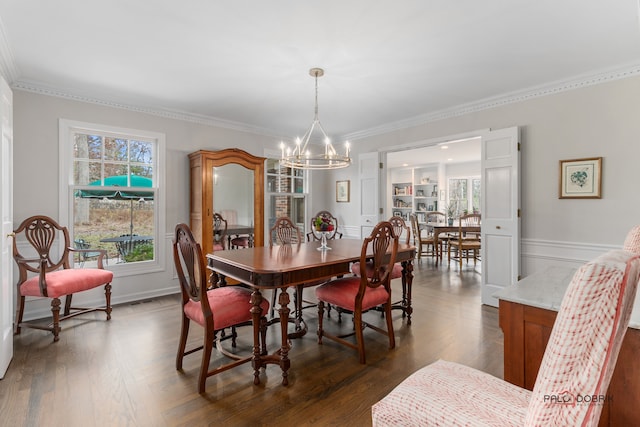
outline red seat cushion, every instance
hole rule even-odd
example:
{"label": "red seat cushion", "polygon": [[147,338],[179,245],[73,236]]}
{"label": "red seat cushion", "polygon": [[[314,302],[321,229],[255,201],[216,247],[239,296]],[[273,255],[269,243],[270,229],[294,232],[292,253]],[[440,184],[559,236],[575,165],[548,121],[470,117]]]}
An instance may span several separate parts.
{"label": "red seat cushion", "polygon": [[214,251],[220,251],[224,250],[224,246],[222,244],[218,243],[214,243],[213,248]]}
{"label": "red seat cushion", "polygon": [[[207,291],[209,304],[213,313],[214,325],[214,330],[219,330],[243,322],[253,320],[250,311],[252,307],[251,300],[251,291],[247,289],[237,286],[225,286]],[[204,327],[205,325],[204,317],[200,302],[190,300],[184,307],[184,312],[187,317]],[[265,314],[269,309],[269,302],[265,299],[263,299],[260,306]]]}
{"label": "red seat cushion", "polygon": [[[85,269],[65,269],[52,272],[46,274],[47,292],[49,298],[55,298],[87,290],[110,283],[113,278],[113,272],[107,270],[91,268]],[[34,276],[23,283],[20,287],[20,294],[23,296],[41,296],[38,276]]]}
{"label": "red seat cushion", "polygon": [[[402,267],[401,263],[395,263],[392,270],[391,275],[391,280],[403,277],[402,276]],[[351,268],[352,272],[358,276],[361,276],[360,272],[360,264],[361,263],[357,262],[353,264]],[[367,278],[372,278],[372,265],[369,261],[366,265]]]}
{"label": "red seat cushion", "polygon": [[[355,298],[358,293],[361,277],[348,277],[334,280],[315,288],[316,297],[324,302],[344,308],[351,311],[355,311]],[[365,310],[378,306],[387,302],[390,296],[383,285],[376,288],[367,288],[363,300],[362,309]]]}

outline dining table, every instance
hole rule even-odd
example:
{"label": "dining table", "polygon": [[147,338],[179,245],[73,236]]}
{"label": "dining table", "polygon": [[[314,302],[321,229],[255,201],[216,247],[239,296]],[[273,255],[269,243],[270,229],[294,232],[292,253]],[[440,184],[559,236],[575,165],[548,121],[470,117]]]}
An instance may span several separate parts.
{"label": "dining table", "polygon": [[[259,374],[260,368],[269,364],[278,364],[282,371],[282,385],[288,385],[289,355],[290,343],[288,331],[290,297],[286,289],[292,286],[315,282],[320,283],[324,279],[328,280],[337,276],[349,274],[352,262],[360,261],[363,241],[356,239],[338,239],[329,241],[329,249],[319,250],[320,242],[316,241],[289,245],[253,247],[241,250],[222,250],[206,255],[208,268],[211,272],[211,284],[218,287],[220,279],[231,278],[252,288],[251,307],[253,326],[253,352],[254,384],[260,384]],[[282,289],[278,297],[281,347],[274,352],[266,355],[261,354],[260,339],[260,328],[262,291]],[[411,285],[413,278],[413,266],[412,261],[416,253],[416,247],[405,243],[399,243],[396,259],[403,266],[403,280],[407,281],[406,294],[402,297],[403,312],[410,316],[411,312]]]}
{"label": "dining table", "polygon": [[429,222],[420,224],[420,229],[425,229],[433,233],[433,242],[436,266],[443,255],[439,249],[439,234],[454,232],[457,233],[460,231],[463,233],[481,233],[481,225],[462,225],[461,229],[459,224],[438,223]]}

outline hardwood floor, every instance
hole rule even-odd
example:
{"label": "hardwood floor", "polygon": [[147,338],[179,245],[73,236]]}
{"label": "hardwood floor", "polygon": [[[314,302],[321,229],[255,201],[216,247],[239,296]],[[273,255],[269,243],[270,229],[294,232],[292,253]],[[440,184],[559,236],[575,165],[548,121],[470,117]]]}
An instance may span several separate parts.
{"label": "hardwood floor", "polygon": [[[99,313],[64,321],[59,343],[53,343],[51,333],[26,329],[15,340],[14,358],[5,377],[0,383],[0,418],[5,426],[195,426],[210,425],[241,426],[302,425],[337,426],[341,425],[366,426],[371,424],[370,407],[415,370],[440,358],[466,364],[502,378],[503,339],[498,324],[498,309],[480,305],[480,275],[469,264],[460,273],[457,266],[434,267],[430,258],[415,262],[412,325],[408,326],[398,310],[393,312],[397,348],[389,351],[387,338],[372,331],[365,331],[367,365],[358,364],[357,352],[328,340],[318,346],[315,333],[317,312],[314,308],[304,311],[310,329],[307,335],[292,342],[289,387],[281,386],[281,369],[271,364],[261,376],[261,385],[253,386],[252,367],[248,364],[208,378],[206,395],[199,395],[195,388],[201,353],[185,356],[183,373],[175,370],[175,355],[179,333],[180,307],[178,294],[139,303],[116,306],[108,323]],[[340,325],[333,313],[330,321],[325,321],[326,328],[351,328],[351,319],[346,315]],[[250,329],[243,328],[238,349],[250,352]],[[200,342],[201,327],[191,327],[191,344]],[[272,327],[268,334],[271,346],[277,345],[277,327]],[[379,313],[367,313],[368,321],[383,323]],[[307,288],[305,298],[313,297],[313,289]],[[214,361],[220,355],[214,351]]]}

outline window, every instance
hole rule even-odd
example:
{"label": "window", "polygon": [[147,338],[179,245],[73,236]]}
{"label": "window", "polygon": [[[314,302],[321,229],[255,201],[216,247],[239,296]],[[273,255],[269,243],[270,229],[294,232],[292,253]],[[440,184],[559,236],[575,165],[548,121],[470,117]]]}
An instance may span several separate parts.
{"label": "window", "polygon": [[269,198],[269,208],[268,229],[272,227],[278,217],[287,216],[298,226],[302,234],[306,233],[305,209],[306,201],[306,191],[305,172],[302,170],[284,167],[280,165],[279,159],[268,158],[267,161],[267,191]]}
{"label": "window", "polygon": [[[60,120],[61,171],[62,175],[61,196],[66,196],[66,212],[61,212],[61,218],[68,218],[67,224],[76,247],[103,249],[107,251],[109,267],[122,271],[158,266],[164,252],[161,236],[164,231],[164,209],[160,209],[158,201],[163,199],[161,192],[163,165],[159,160],[163,157],[164,135],[155,133],[126,129],[119,129],[93,124]],[[96,253],[90,253],[76,257],[75,262],[79,264],[95,262]]]}
{"label": "window", "polygon": [[[480,212],[481,184],[480,178],[464,177],[462,178],[450,178],[448,181],[448,194],[449,204],[455,206],[455,213],[454,217],[458,217],[466,212]],[[469,199],[469,188],[471,188],[471,193]]]}

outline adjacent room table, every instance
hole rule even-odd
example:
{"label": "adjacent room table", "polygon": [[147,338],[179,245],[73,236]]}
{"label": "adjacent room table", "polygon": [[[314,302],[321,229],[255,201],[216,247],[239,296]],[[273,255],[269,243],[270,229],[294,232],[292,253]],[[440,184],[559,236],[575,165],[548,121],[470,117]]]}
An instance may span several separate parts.
{"label": "adjacent room table", "polygon": [[[234,279],[253,288],[252,298],[253,332],[254,343],[253,352],[254,384],[260,384],[259,373],[260,368],[269,364],[277,364],[282,368],[283,386],[288,384],[288,370],[290,366],[289,354],[288,320],[290,311],[288,307],[290,300],[288,292],[281,292],[278,299],[282,342],[280,350],[268,355],[260,355],[259,326],[262,313],[260,306],[262,299],[261,290],[267,289],[272,290],[316,281],[350,273],[351,262],[359,261],[362,248],[362,241],[353,239],[339,239],[330,241],[330,250],[317,250],[321,242],[311,242],[288,246],[254,247],[241,250],[228,250],[207,254],[208,267],[212,272],[211,282],[217,284],[220,276]],[[403,308],[407,315],[411,315],[411,289],[413,265],[412,261],[415,256],[416,250],[414,246],[399,243],[396,262],[402,262],[404,277],[407,283],[406,294],[403,298]]]}
{"label": "adjacent room table", "polygon": [[[438,241],[440,233],[456,232],[456,233],[460,230],[460,226],[458,224],[450,225],[443,223],[424,223],[419,225],[421,229],[433,230],[434,242],[433,241],[434,248],[436,264],[437,265],[439,260],[442,258],[443,254],[439,253],[439,248]],[[464,233],[471,232],[476,233],[480,233],[481,227],[477,225],[470,226],[466,226],[462,225],[462,232]]]}

